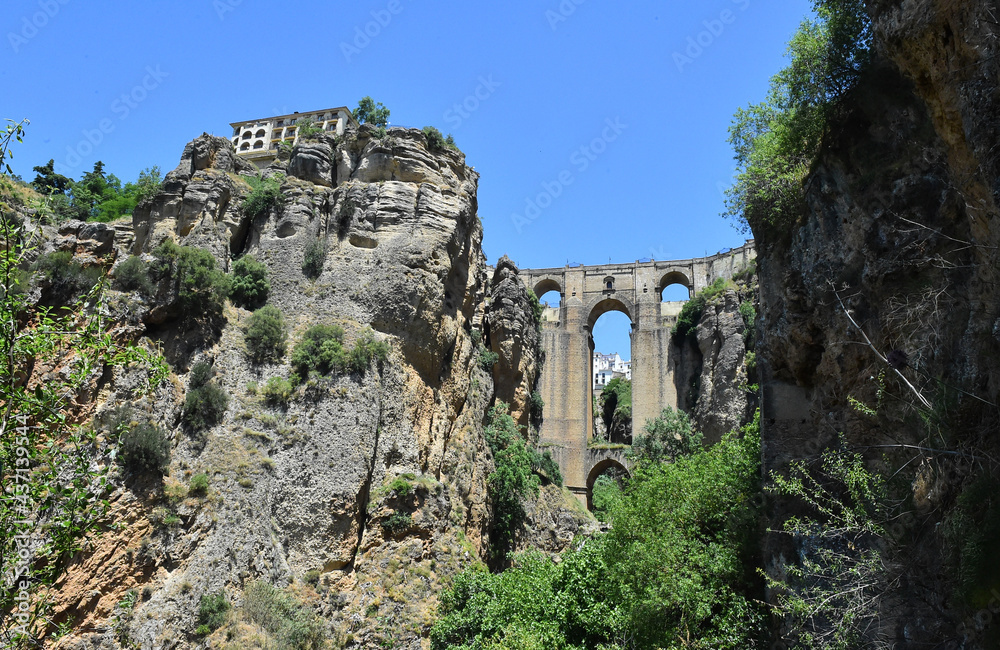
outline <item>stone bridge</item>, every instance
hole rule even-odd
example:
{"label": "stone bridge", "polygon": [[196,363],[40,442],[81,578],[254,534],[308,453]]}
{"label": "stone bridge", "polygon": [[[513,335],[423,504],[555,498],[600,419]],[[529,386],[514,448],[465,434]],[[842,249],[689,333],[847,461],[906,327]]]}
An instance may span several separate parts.
{"label": "stone bridge", "polygon": [[566,485],[582,500],[588,501],[596,477],[612,466],[628,471],[623,449],[608,449],[593,445],[592,366],[594,346],[592,330],[599,317],[610,311],[620,311],[631,319],[632,401],[633,431],[640,432],[646,421],[656,417],[664,407],[678,407],[670,332],[685,301],[663,302],[663,289],[677,283],[687,288],[690,297],[720,277],[729,277],[749,264],[756,255],[752,240],[741,247],[708,257],[683,260],[519,270],[523,282],[539,297],[550,291],[560,292],[560,307],[544,309],[541,340],[545,358],[538,387],[545,404],[538,443],[550,451],[559,465]]}

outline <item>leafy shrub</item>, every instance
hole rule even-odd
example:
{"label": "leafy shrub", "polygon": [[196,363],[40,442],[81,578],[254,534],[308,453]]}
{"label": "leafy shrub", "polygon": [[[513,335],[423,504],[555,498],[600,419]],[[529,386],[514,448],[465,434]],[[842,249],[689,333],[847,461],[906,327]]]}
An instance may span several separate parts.
{"label": "leafy shrub", "polygon": [[230,297],[237,306],[252,309],[266,302],[268,297],[270,286],[267,267],[252,256],[247,255],[234,262],[230,293]]}
{"label": "leafy shrub", "polygon": [[959,594],[969,607],[979,610],[988,607],[996,591],[1000,590],[1000,569],[996,560],[1000,555],[1000,485],[1000,479],[982,471],[962,490],[956,501],[956,506],[945,521],[944,532],[954,550],[953,563],[956,568]]}
{"label": "leafy shrub", "polygon": [[121,291],[138,291],[144,295],[149,296],[153,294],[154,288],[149,278],[148,265],[139,256],[131,255],[115,269],[115,286]]}
{"label": "leafy shrub", "polygon": [[755,339],[756,325],[756,317],[757,313],[753,303],[749,301],[742,301],[738,308],[744,323],[744,331],[743,336],[745,345],[751,345]]}
{"label": "leafy shrub", "polygon": [[271,377],[266,383],[262,391],[266,402],[271,405],[285,407],[289,402],[293,393],[293,387],[290,381],[281,377]]}
{"label": "leafy shrub", "polygon": [[479,351],[478,361],[481,368],[487,372],[491,372],[494,365],[499,359],[499,354],[483,346]]}
{"label": "leafy shrub", "polygon": [[552,457],[550,451],[539,452],[536,450],[532,452],[532,465],[533,469],[554,484],[558,486],[562,486],[563,481],[560,470],[558,465]]}
{"label": "leafy shrub", "polygon": [[192,367],[189,379],[190,388],[187,394],[182,412],[182,419],[186,425],[196,432],[202,431],[219,423],[228,407],[229,396],[215,382],[211,381],[212,371],[211,366],[203,361]]}
{"label": "leafy shrub", "polygon": [[325,646],[326,633],[324,622],[308,607],[288,593],[284,592],[265,582],[257,580],[249,584],[244,593],[244,603],[241,614],[243,618],[264,629],[269,637],[265,647],[281,650],[318,650]]}
{"label": "leafy shrub", "polygon": [[542,317],[544,312],[544,308],[541,304],[538,298],[532,289],[528,289],[527,292],[529,303],[532,309],[533,321],[537,327],[541,327]]}
{"label": "leafy shrub", "polygon": [[446,139],[438,129],[432,126],[427,126],[422,128],[427,140],[429,151],[443,151],[447,149],[456,149],[453,137],[450,133]]}
{"label": "leafy shrub", "polygon": [[216,262],[213,256],[205,249],[176,245],[173,241],[167,239],[152,251],[156,261],[150,269],[151,274],[157,278],[168,277],[178,295],[178,307],[187,318],[196,318],[202,315],[217,317],[221,315],[224,301],[230,289],[228,276],[216,268]]}
{"label": "leafy shrub", "polygon": [[611,514],[614,508],[622,497],[622,487],[617,477],[604,473],[595,480],[591,493],[591,500],[595,517],[600,521],[607,522],[611,520]]}
{"label": "leafy shrub", "polygon": [[304,334],[302,340],[293,347],[291,362],[293,370],[301,378],[307,377],[311,371],[316,371],[322,374],[328,374],[331,370],[346,367],[347,361],[347,354],[343,348],[344,331],[340,326],[319,324],[309,328]]}
{"label": "leafy shrub", "polygon": [[220,627],[225,623],[227,614],[231,606],[226,596],[223,592],[213,594],[203,594],[200,599],[197,621],[199,631],[197,633],[203,635],[214,631]]}
{"label": "leafy shrub", "polygon": [[[798,501],[805,506],[804,513],[786,520],[783,530],[801,550],[796,562],[774,568],[781,579],[765,576],[776,597],[775,610],[786,622],[788,632],[781,638],[792,647],[875,648],[882,595],[889,590],[888,562],[880,550],[890,548],[883,527],[890,521],[886,483],[880,476],[868,472],[860,454],[848,451],[842,438],[840,444],[824,451],[818,464],[807,464],[802,461],[793,462],[787,476],[772,473],[773,492]],[[997,576],[995,557],[990,557],[989,566]]]}
{"label": "leafy shrub", "polygon": [[313,239],[306,245],[302,267],[303,274],[308,278],[313,279],[318,278],[322,273],[326,252],[326,244],[325,239]]}
{"label": "leafy shrub", "polygon": [[259,363],[280,360],[285,354],[287,347],[287,331],[282,312],[272,305],[266,305],[252,313],[245,331],[245,339],[249,355],[252,360]]}
{"label": "leafy shrub", "polygon": [[93,288],[99,281],[102,273],[98,267],[85,268],[75,260],[72,252],[66,251],[57,251],[40,257],[33,266],[33,270],[41,274],[49,281],[52,292],[57,296],[64,298],[76,296]]}
{"label": "leafy shrub", "polygon": [[373,359],[380,363],[384,362],[388,356],[390,348],[386,342],[376,340],[372,330],[366,328],[357,340],[349,355],[349,365],[351,370],[355,372],[365,372]]}
{"label": "leafy shrub", "polygon": [[207,494],[209,485],[209,480],[207,474],[204,473],[200,473],[193,476],[190,481],[188,493],[195,496],[203,496]]}
{"label": "leafy shrub", "polygon": [[399,497],[404,498],[410,494],[412,490],[412,486],[409,481],[402,477],[396,477],[389,485],[389,490],[394,493]]}
{"label": "leafy shrub", "polygon": [[646,423],[643,434],[634,437],[631,447],[627,453],[629,458],[640,464],[667,462],[672,461],[683,455],[688,455],[701,449],[703,435],[694,429],[687,414],[682,411],[667,407],[662,410],[660,416]]}
{"label": "leafy shrub", "polygon": [[320,125],[310,119],[306,119],[298,123],[298,135],[300,140],[314,138],[324,133],[321,123]]}
{"label": "leafy shrub", "polygon": [[119,460],[125,467],[134,472],[147,471],[163,474],[169,466],[171,445],[165,433],[153,423],[147,422],[140,422],[127,427],[121,434]]}
{"label": "leafy shrub", "polygon": [[284,196],[281,192],[281,187],[284,177],[280,175],[265,179],[259,177],[244,177],[251,187],[251,192],[244,198],[241,206],[244,214],[252,219],[269,214],[273,210],[282,206],[285,200]]}
{"label": "leafy shrub", "polygon": [[530,395],[528,400],[529,412],[530,421],[537,426],[543,419],[544,400],[538,390],[533,390]]}
{"label": "leafy shrub", "polygon": [[783,236],[803,206],[803,182],[818,152],[831,115],[840,98],[853,87],[860,74],[868,65],[871,40],[870,19],[861,0],[818,0],[814,3],[819,21],[804,21],[788,45],[790,64],[772,78],[767,100],[737,111],[730,129],[730,139],[738,165],[737,181],[726,193],[726,213],[744,227],[749,225],[758,237],[765,233]]}
{"label": "leafy shrub", "polygon": [[395,512],[380,523],[383,530],[387,536],[397,536],[405,533],[411,529],[413,524],[412,517],[409,513],[399,512]]}
{"label": "leafy shrub", "polygon": [[382,362],[387,358],[390,349],[387,343],[376,340],[372,331],[368,329],[362,332],[352,349],[348,351],[343,345],[344,330],[338,326],[316,325],[307,330],[302,339],[294,348],[292,354],[292,368],[300,379],[308,376],[313,370],[323,375],[342,371],[365,372],[373,359]]}

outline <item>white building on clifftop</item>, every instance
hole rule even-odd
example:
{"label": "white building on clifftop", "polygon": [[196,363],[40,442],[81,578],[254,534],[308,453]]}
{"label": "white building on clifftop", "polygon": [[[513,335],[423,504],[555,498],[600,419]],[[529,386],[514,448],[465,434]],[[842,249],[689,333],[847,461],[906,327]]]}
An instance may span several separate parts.
{"label": "white building on clifftop", "polygon": [[232,123],[233,133],[231,139],[238,153],[259,167],[264,167],[277,157],[277,151],[280,144],[294,145],[298,141],[300,127],[305,123],[337,135],[342,135],[348,125],[358,126],[358,122],[347,107],[335,108],[301,113],[297,112],[290,114]]}
{"label": "white building on clifftop", "polygon": [[605,354],[594,352],[593,357],[593,385],[595,393],[601,391],[606,384],[616,377],[631,380],[631,362],[623,360],[617,353]]}

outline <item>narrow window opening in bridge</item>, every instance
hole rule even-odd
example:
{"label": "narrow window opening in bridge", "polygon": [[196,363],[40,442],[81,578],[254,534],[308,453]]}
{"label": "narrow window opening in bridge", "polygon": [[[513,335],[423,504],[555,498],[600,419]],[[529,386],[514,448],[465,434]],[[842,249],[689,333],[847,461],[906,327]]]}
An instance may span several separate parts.
{"label": "narrow window opening in bridge", "polygon": [[661,302],[673,302],[688,301],[690,294],[688,287],[679,283],[675,283],[665,287],[662,292],[661,297]]}
{"label": "narrow window opening in bridge", "polygon": [[561,300],[561,295],[559,291],[551,290],[538,297],[541,304],[551,308],[556,308],[560,306]]}
{"label": "narrow window opening in bridge", "polygon": [[593,327],[592,333],[594,345],[591,367],[591,401],[593,417],[593,443],[599,445],[630,445],[632,438],[631,403],[631,339],[632,323],[627,315],[618,311],[609,311],[598,318]]}

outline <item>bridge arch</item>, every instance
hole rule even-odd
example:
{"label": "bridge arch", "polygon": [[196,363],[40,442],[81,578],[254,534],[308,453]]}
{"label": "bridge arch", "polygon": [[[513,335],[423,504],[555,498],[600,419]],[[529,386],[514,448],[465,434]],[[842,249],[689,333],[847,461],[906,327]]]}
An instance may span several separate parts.
{"label": "bridge arch", "polygon": [[624,313],[635,325],[634,310],[634,306],[628,301],[613,297],[608,297],[597,301],[590,308],[587,324],[588,330],[593,331],[593,328],[599,318],[605,314],[612,311],[618,311]]}
{"label": "bridge arch", "polygon": [[687,290],[689,299],[693,288],[693,284],[690,278],[683,272],[674,270],[669,272],[662,276],[659,283],[659,292],[660,300],[664,301],[664,291],[673,285],[683,285]]}
{"label": "bridge arch", "polygon": [[533,287],[533,291],[536,296],[540,298],[546,293],[553,291],[563,294],[563,289],[559,282],[553,278],[547,277],[539,280]]}
{"label": "bridge arch", "polygon": [[589,470],[586,483],[587,495],[587,508],[593,510],[593,488],[598,478],[609,469],[617,469],[627,477],[631,477],[631,473],[625,463],[623,457],[619,458],[620,453],[613,456],[607,456],[597,461]]}

